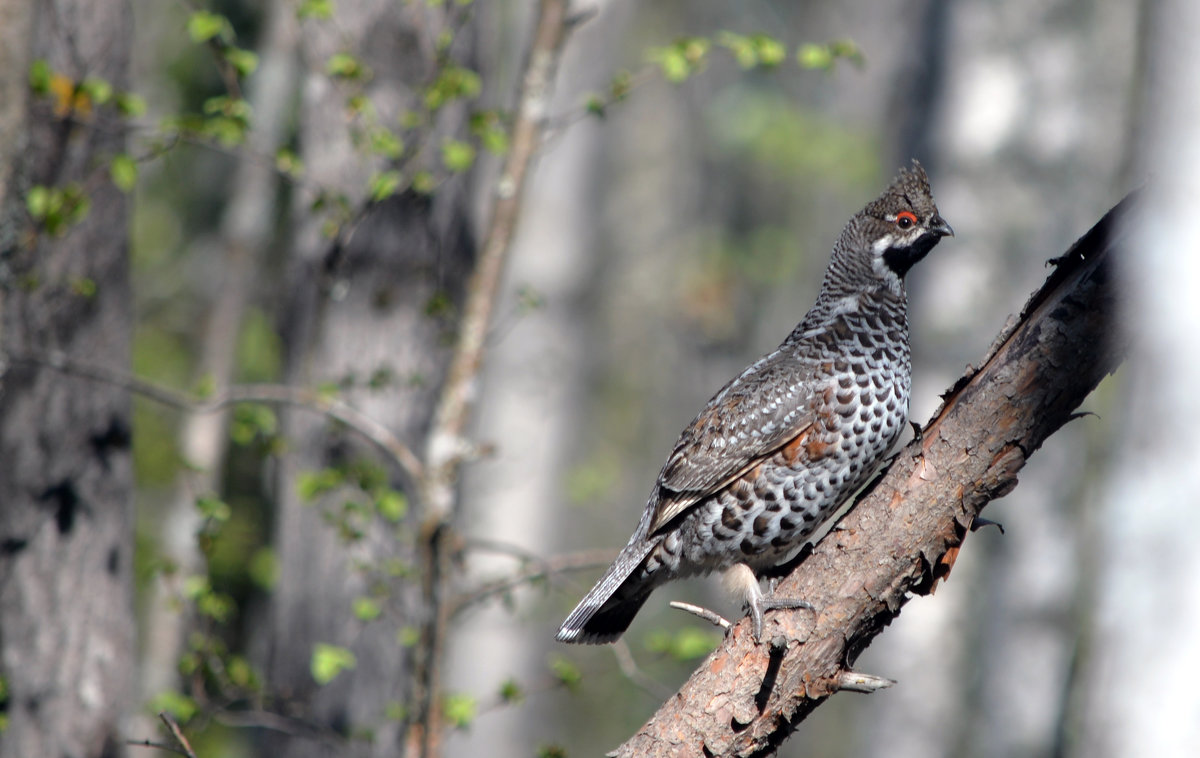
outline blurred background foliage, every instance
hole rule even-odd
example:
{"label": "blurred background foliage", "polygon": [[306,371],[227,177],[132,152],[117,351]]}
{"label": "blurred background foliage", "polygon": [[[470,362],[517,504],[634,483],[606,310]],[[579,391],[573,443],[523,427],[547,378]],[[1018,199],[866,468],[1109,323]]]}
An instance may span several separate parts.
{"label": "blurred background foliage", "polygon": [[[964,362],[976,357],[1042,274],[1041,260],[1056,255],[1118,198],[1130,105],[1110,99],[1132,89],[1136,43],[1121,4],[1015,3],[1028,11],[1024,41],[1003,32],[1009,11],[987,2],[924,2],[883,9],[870,2],[613,2],[574,32],[552,113],[567,115],[542,152],[491,346],[478,437],[497,446],[497,454],[467,473],[468,539],[494,538],[535,557],[624,543],[671,440],[713,390],[786,335],[814,297],[830,246],[847,218],[914,155],[930,167],[942,211],[959,232],[912,279],[918,390],[913,419],[923,421]],[[719,634],[666,612],[658,594],[620,648],[563,649],[550,641],[553,625],[586,588],[589,575],[543,581],[461,614],[449,664],[454,689],[443,702],[451,754],[586,755],[614,746],[636,728],[719,640]],[[166,136],[169,149],[139,164],[130,244],[137,319],[132,370],[141,378],[203,396],[217,388],[202,368],[204,329],[226,259],[220,232],[239,161],[261,160],[232,145]],[[199,611],[182,671],[202,678],[220,676],[248,694],[259,686],[249,659],[278,570],[272,546],[276,496],[270,472],[291,451],[271,408],[244,405],[233,412],[216,491],[195,492],[204,575],[175,577]],[[149,109],[135,142],[156,153],[156,119],[212,114],[230,90],[211,46],[194,38],[197,12],[225,18],[237,49],[258,52],[271,0],[224,0],[198,5],[136,1],[135,81]],[[1061,734],[1035,718],[974,752],[960,734],[895,736],[919,706],[880,695],[865,706],[849,695],[833,699],[781,750],[781,755],[1062,755]],[[234,382],[278,382],[284,377],[285,275],[300,183],[282,171],[274,185],[276,217],[236,334]],[[159,537],[166,501],[189,465],[179,447],[180,414],[138,397],[134,416],[140,590],[178,569]],[[477,0],[480,79],[445,84],[503,111],[523,49],[530,2]],[[972,536],[963,561],[932,619],[912,622],[950,634],[954,621],[979,611],[964,651],[1006,632],[966,594],[988,591],[987,570],[1004,562],[998,535]],[[984,89],[1009,80],[1046,83],[1034,102],[1067,98],[1068,123],[1089,123],[1065,141],[1033,111],[965,113]],[[330,528],[351,532],[402,506],[375,478],[338,472],[323,490],[339,493]],[[1080,473],[1034,500],[1070,521],[1106,446],[1098,423],[1072,437],[1077,456],[1051,452],[1051,465]],[[910,699],[955,680],[970,694],[967,716],[933,697],[929,708],[976,723],[999,692],[963,651],[941,675],[906,681]],[[487,152],[451,145],[442,158],[470,174],[481,218],[496,165]],[[195,730],[199,755],[251,755],[252,743],[239,730],[208,721]],[[1052,685],[1067,691],[1079,624],[1061,619],[1042,664],[1057,672]],[[464,585],[511,573],[514,559],[478,560],[467,550]],[[726,609],[709,582],[687,582],[671,589],[670,596]],[[1033,617],[1071,595],[1069,566],[1063,590],[1024,608],[1009,595],[996,606]],[[891,659],[929,662],[932,652],[899,633]],[[334,676],[349,663],[334,648],[314,658],[314,676]],[[186,719],[195,697],[166,693],[153,703]],[[1004,134],[971,140],[963,121],[1010,124]],[[297,151],[297,104],[291,103],[282,148]],[[354,606],[359,622],[372,621],[380,609],[368,596]],[[378,391],[385,392],[423,377],[381,377]],[[488,131],[479,144],[504,150],[503,135]],[[412,644],[411,627],[399,622],[396,644]],[[430,301],[437,315],[453,313],[450,300]],[[373,385],[372,377],[354,376],[344,385]],[[876,674],[898,675],[883,659]]]}

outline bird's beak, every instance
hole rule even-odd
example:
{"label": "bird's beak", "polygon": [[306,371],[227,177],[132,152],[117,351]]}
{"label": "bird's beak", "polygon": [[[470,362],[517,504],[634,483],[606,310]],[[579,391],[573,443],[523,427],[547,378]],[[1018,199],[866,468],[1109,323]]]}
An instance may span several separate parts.
{"label": "bird's beak", "polygon": [[947,236],[951,237],[955,236],[952,228],[940,215],[935,213],[930,221],[929,230],[933,233],[943,237]]}

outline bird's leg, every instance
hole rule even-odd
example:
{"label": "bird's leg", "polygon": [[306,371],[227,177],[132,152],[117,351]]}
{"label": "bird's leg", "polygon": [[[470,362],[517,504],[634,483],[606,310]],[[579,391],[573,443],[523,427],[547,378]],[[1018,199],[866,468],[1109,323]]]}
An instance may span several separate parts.
{"label": "bird's leg", "polygon": [[794,598],[781,598],[765,595],[762,591],[757,578],[752,569],[747,564],[736,564],[724,572],[723,581],[726,588],[741,597],[752,620],[752,630],[756,643],[761,643],[764,613],[769,610],[790,609],[814,609],[812,605],[803,600]]}

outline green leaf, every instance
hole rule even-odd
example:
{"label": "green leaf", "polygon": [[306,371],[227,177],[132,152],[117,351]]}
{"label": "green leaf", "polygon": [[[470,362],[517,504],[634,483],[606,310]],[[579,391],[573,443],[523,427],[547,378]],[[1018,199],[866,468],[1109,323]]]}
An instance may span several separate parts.
{"label": "green leaf", "polygon": [[809,43],[801,46],[797,54],[797,58],[800,65],[805,68],[827,70],[832,67],[834,59],[830,51],[826,46]]}
{"label": "green leaf", "polygon": [[43,95],[49,94],[53,77],[53,71],[47,61],[43,59],[38,59],[31,63],[28,76],[29,86],[36,94]]}
{"label": "green leaf", "polygon": [[403,647],[410,648],[416,645],[420,639],[421,633],[418,627],[411,625],[406,625],[401,627],[397,634],[397,642]]}
{"label": "green leaf", "polygon": [[360,79],[365,77],[367,69],[356,57],[348,53],[338,53],[330,56],[326,64],[326,70],[329,75],[339,78],[350,79]]}
{"label": "green leaf", "polygon": [[711,44],[707,39],[696,37],[679,39],[670,46],[649,49],[648,56],[650,62],[658,64],[665,78],[669,81],[676,83],[684,81],[703,66]]}
{"label": "green leaf", "polygon": [[113,157],[110,163],[110,176],[115,186],[122,191],[127,193],[133,190],[136,184],[138,176],[138,167],[133,158],[127,154],[122,153]]}
{"label": "green leaf", "polygon": [[368,189],[371,200],[375,202],[380,202],[392,196],[401,186],[403,178],[399,171],[390,170],[375,173],[370,179]]}
{"label": "green leaf", "polygon": [[449,724],[459,729],[466,729],[476,717],[477,705],[476,699],[469,695],[458,693],[448,693],[443,697],[442,708],[444,717]]}
{"label": "green leaf", "polygon": [[499,114],[495,111],[485,111],[471,115],[471,131],[479,140],[484,149],[493,154],[498,155],[505,155],[509,148],[509,137]]}
{"label": "green leaf", "polygon": [[118,93],[115,97],[115,105],[122,115],[132,118],[140,117],[145,113],[147,108],[145,100],[140,95],[133,93]]}
{"label": "green leaf", "polygon": [[325,643],[315,643],[310,665],[310,672],[316,682],[322,685],[329,683],[342,671],[354,669],[357,662],[354,653],[346,648]]}
{"label": "green leaf", "polygon": [[192,13],[187,22],[187,30],[192,41],[198,43],[206,42],[214,38],[219,37],[227,42],[233,34],[232,26],[226,17],[222,15],[203,10],[199,10]]}
{"label": "green leaf", "polygon": [[173,716],[180,722],[187,722],[197,714],[199,709],[195,701],[182,693],[175,691],[165,691],[152,698],[149,705],[150,709],[155,712],[165,711]]}
{"label": "green leaf", "polygon": [[297,17],[302,20],[307,19],[314,19],[323,20],[331,18],[333,14],[333,4],[332,0],[304,0],[300,4],[297,10]]}
{"label": "green leaf", "polygon": [[524,700],[524,693],[518,682],[514,678],[510,678],[502,682],[499,693],[500,699],[504,702],[510,704],[518,704]]}
{"label": "green leaf", "polygon": [[296,153],[289,149],[285,148],[280,148],[277,152],[275,158],[275,164],[278,171],[294,179],[300,178],[304,172],[304,166],[302,161]]}
{"label": "green leaf", "polygon": [[257,69],[259,61],[258,55],[252,51],[236,47],[230,47],[224,50],[224,55],[225,59],[237,72],[238,76],[242,77],[246,77],[250,75]]}
{"label": "green leaf", "polygon": [[753,35],[751,39],[757,51],[758,58],[761,65],[768,67],[779,66],[787,57],[787,50],[785,45],[779,41],[765,34]]}
{"label": "green leaf", "polygon": [[436,180],[432,173],[428,171],[423,170],[417,172],[413,175],[411,187],[414,191],[420,194],[430,194],[435,190],[437,185]]}
{"label": "green leaf", "polygon": [[407,514],[407,499],[404,493],[388,488],[376,493],[375,502],[376,508],[381,517],[390,522],[398,522]]}
{"label": "green leaf", "polygon": [[196,507],[204,518],[214,520],[220,522],[225,522],[229,520],[232,514],[232,509],[227,503],[213,496],[201,496],[196,499]]}
{"label": "green leaf", "polygon": [[405,721],[408,715],[408,711],[404,704],[398,701],[389,701],[385,707],[385,716],[388,720],[395,721]]}
{"label": "green leaf", "polygon": [[382,613],[382,607],[378,600],[367,597],[357,597],[353,603],[353,612],[356,618],[362,621],[370,621],[379,617]]}
{"label": "green leaf", "polygon": [[71,291],[75,294],[86,298],[90,298],[94,297],[97,291],[96,281],[88,277],[80,277],[71,279],[70,285]]}
{"label": "green leaf", "polygon": [[567,752],[565,748],[557,744],[539,745],[536,751],[536,758],[567,758]]}
{"label": "green leaf", "polygon": [[865,59],[861,51],[852,40],[836,40],[826,45],[808,44],[801,46],[797,53],[797,60],[802,67],[813,69],[831,70],[839,59],[844,59],[859,67],[864,66]]}
{"label": "green leaf", "polygon": [[30,214],[51,236],[56,236],[64,232],[68,227],[81,221],[85,218],[90,208],[90,199],[79,184],[72,183],[60,188],[35,185],[28,190],[25,197],[26,207]]}
{"label": "green leaf", "polygon": [[633,78],[632,73],[626,70],[622,70],[615,75],[612,80],[609,87],[609,94],[614,102],[625,99],[631,91],[633,86]]}
{"label": "green leaf", "polygon": [[404,152],[404,144],[400,137],[386,128],[378,127],[371,131],[369,139],[369,148],[371,152],[392,159],[398,159]]}
{"label": "green leaf", "polygon": [[727,31],[722,31],[717,36],[717,43],[731,51],[740,66],[745,69],[753,68],[759,63],[756,49],[749,38],[742,35]]}
{"label": "green leaf", "polygon": [[297,484],[297,491],[301,501],[310,502],[317,497],[341,486],[345,480],[345,476],[342,471],[332,468],[326,468],[319,471],[304,471],[299,474]]}
{"label": "green leaf", "polygon": [[244,446],[250,444],[260,437],[267,438],[274,436],[278,429],[278,418],[274,410],[265,405],[253,403],[246,403],[235,406],[230,425],[230,437],[236,444]]}
{"label": "green leaf", "polygon": [[444,166],[452,172],[457,173],[465,172],[473,165],[475,158],[475,148],[468,143],[448,138],[442,142],[442,161]]}
{"label": "green leaf", "polygon": [[233,684],[244,689],[258,689],[258,677],[253,668],[243,657],[234,655],[227,660],[225,666],[227,675]]}
{"label": "green leaf", "polygon": [[277,584],[279,576],[279,566],[277,557],[274,550],[269,547],[262,547],[255,551],[250,560],[247,571],[252,581],[262,589],[271,590]]}
{"label": "green leaf", "polygon": [[245,139],[246,134],[249,129],[252,112],[250,104],[243,99],[226,96],[217,96],[204,101],[203,109],[210,117],[201,121],[200,132],[204,135],[220,142],[223,146],[230,147],[240,145]]}
{"label": "green leaf", "polygon": [[694,627],[686,627],[673,634],[665,630],[661,630],[651,633],[646,640],[646,647],[653,652],[666,654],[679,661],[687,661],[702,657],[710,653],[721,642],[721,636],[716,633]]}
{"label": "green leaf", "polygon": [[88,76],[79,85],[80,90],[90,98],[91,102],[97,105],[102,105],[108,102],[114,93],[111,84],[107,81],[98,77],[92,76]]}
{"label": "green leaf", "polygon": [[480,75],[471,69],[455,66],[446,66],[439,74],[436,80],[425,92],[424,103],[429,110],[436,110],[456,99],[470,99],[475,97],[480,93],[482,85]]}
{"label": "green leaf", "polygon": [[31,216],[35,219],[40,220],[46,217],[51,210],[52,202],[52,196],[49,188],[41,185],[34,185],[26,192],[26,206]]}
{"label": "green leaf", "polygon": [[582,680],[582,673],[576,665],[560,655],[552,655],[549,664],[552,673],[555,678],[568,689],[572,690],[576,689]]}

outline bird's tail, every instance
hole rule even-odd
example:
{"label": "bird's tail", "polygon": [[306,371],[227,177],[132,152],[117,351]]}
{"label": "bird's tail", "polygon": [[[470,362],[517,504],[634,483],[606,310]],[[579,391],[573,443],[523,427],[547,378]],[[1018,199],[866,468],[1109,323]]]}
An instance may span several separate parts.
{"label": "bird's tail", "polygon": [[633,575],[659,540],[639,539],[635,537],[619,555],[603,576],[581,601],[562,624],[556,636],[558,641],[570,643],[600,644],[614,641],[626,630],[656,584],[637,580]]}

